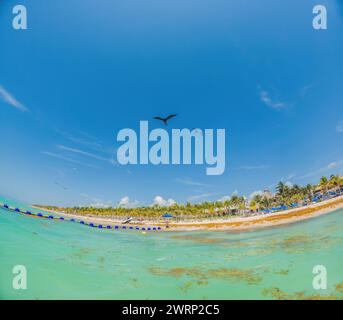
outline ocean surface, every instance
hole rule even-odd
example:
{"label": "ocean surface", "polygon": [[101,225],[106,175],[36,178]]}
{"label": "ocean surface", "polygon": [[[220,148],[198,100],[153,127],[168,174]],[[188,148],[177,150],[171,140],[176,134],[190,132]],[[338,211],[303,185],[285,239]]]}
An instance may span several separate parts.
{"label": "ocean surface", "polygon": [[[242,233],[222,232],[150,232],[125,231],[97,229],[70,222],[37,219],[0,209],[0,299],[320,299],[324,298],[343,299],[343,210],[338,211],[302,222],[284,226]],[[24,265],[27,271],[27,290],[13,290],[13,268],[17,265]],[[327,289],[313,289],[313,268],[318,265],[325,266],[327,273]],[[25,208],[23,205],[0,198],[0,202]]]}

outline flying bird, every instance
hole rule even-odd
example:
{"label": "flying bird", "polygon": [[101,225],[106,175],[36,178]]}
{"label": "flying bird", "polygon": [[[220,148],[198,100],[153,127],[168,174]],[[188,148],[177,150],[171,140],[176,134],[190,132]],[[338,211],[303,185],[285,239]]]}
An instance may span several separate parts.
{"label": "flying bird", "polygon": [[171,114],[165,118],[157,116],[153,118],[157,120],[163,121],[163,122],[166,126],[168,121],[178,115],[176,114]]}

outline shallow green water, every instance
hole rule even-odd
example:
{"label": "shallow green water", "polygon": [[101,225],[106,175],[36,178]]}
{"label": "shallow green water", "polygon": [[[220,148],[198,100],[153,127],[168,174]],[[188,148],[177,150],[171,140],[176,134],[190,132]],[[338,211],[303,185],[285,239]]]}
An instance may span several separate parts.
{"label": "shallow green water", "polygon": [[[303,222],[282,227],[242,233],[214,232],[150,233],[144,234],[132,231],[99,230],[73,223],[35,219],[0,209],[0,298],[5,299],[185,299],[260,299],[328,297],[343,299],[343,214],[342,210]],[[27,269],[27,290],[14,290],[12,286],[13,275],[12,270],[15,265],[24,265]],[[327,290],[315,290],[312,286],[313,275],[312,270],[315,265],[324,265],[327,270]]]}

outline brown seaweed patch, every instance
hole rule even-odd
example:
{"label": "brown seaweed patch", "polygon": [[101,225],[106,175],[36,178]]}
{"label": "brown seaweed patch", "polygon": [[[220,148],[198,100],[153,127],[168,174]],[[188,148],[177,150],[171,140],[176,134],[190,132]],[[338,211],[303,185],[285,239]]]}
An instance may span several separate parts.
{"label": "brown seaweed patch", "polygon": [[203,278],[204,274],[200,269],[196,268],[185,268],[179,267],[167,269],[163,269],[155,267],[150,267],[148,271],[154,275],[161,276],[169,276],[178,278],[184,276],[188,276],[198,278]]}
{"label": "brown seaweed patch", "polygon": [[289,270],[287,269],[281,269],[276,271],[273,273],[280,275],[288,275],[289,274]]}
{"label": "brown seaweed patch", "polygon": [[199,284],[208,284],[207,280],[211,279],[217,279],[237,281],[241,281],[245,282],[249,284],[256,284],[262,282],[262,277],[257,274],[254,270],[250,269],[227,268],[215,269],[203,270],[199,268],[180,268],[182,267],[167,269],[163,269],[155,267],[150,267],[149,272],[157,276],[171,276],[177,278],[184,276],[195,278]]}
{"label": "brown seaweed patch", "polygon": [[224,245],[225,247],[232,248],[241,248],[251,246],[253,245],[253,243],[240,241],[232,241],[234,242],[226,243]]}
{"label": "brown seaweed patch", "polygon": [[268,296],[270,296],[275,299],[280,300],[336,300],[341,299],[337,296],[332,294],[328,295],[322,295],[318,294],[312,295],[306,295],[304,291],[291,293],[287,293],[276,287],[272,287],[274,288],[265,289],[262,291],[263,295]]}
{"label": "brown seaweed patch", "polygon": [[180,290],[186,293],[187,293],[192,286],[193,284],[193,282],[189,281],[185,282],[182,286],[179,287]]}
{"label": "brown seaweed patch", "polygon": [[340,292],[338,293],[343,293],[343,282],[341,282],[335,285],[335,291]]}
{"label": "brown seaweed patch", "polygon": [[234,252],[225,254],[225,259],[229,260],[230,261],[235,260],[239,260],[245,257],[257,255],[266,255],[271,253],[274,251],[271,249],[251,249],[240,252]]}
{"label": "brown seaweed patch", "polygon": [[249,269],[244,269],[246,270],[234,268],[225,269],[223,268],[224,269],[219,269],[209,270],[208,272],[211,277],[221,279],[228,279],[232,280],[243,281],[249,284],[256,284],[261,282],[262,281],[262,277],[256,274],[253,270]]}
{"label": "brown seaweed patch", "polygon": [[204,280],[200,280],[196,281],[196,284],[200,286],[207,285],[208,283],[208,281]]}
{"label": "brown seaweed patch", "polygon": [[80,249],[76,252],[72,254],[73,256],[78,258],[81,259],[85,257],[83,256],[85,256],[94,251],[95,251],[95,249],[89,248],[82,248]]}
{"label": "brown seaweed patch", "polygon": [[217,238],[213,238],[201,236],[189,235],[174,235],[170,238],[176,239],[192,241],[197,243],[206,244],[216,244],[226,242],[226,240],[225,239]]}
{"label": "brown seaweed patch", "polygon": [[185,282],[182,286],[179,287],[180,290],[186,293],[190,290],[192,286],[196,285],[200,286],[207,285],[208,283],[208,281],[204,280],[196,280],[198,281],[193,282],[195,281],[189,281]]}
{"label": "brown seaweed patch", "polygon": [[328,246],[330,241],[330,237],[324,237],[320,238],[313,236],[312,237],[305,235],[294,235],[283,239],[270,241],[269,246],[271,248],[276,248],[281,247],[285,252],[290,253],[302,253],[317,250],[321,250]]}

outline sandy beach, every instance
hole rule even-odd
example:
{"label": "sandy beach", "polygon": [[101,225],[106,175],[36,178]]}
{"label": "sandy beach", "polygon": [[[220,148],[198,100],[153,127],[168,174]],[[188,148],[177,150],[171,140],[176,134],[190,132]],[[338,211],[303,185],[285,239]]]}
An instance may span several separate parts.
{"label": "sandy beach", "polygon": [[[242,217],[220,218],[213,220],[203,220],[188,222],[183,221],[177,222],[169,221],[169,228],[165,228],[166,224],[165,221],[158,220],[152,221],[145,221],[139,222],[134,220],[130,225],[135,226],[161,226],[166,231],[181,231],[204,230],[218,230],[239,231],[260,228],[279,226],[279,225],[293,223],[332,212],[341,208],[343,208],[343,194],[341,196],[304,207],[297,208],[274,213],[254,215],[256,216]],[[71,214],[67,214],[38,207],[35,207],[58,215],[82,220],[88,222],[113,225],[122,223],[123,218],[103,217],[90,216]]]}

